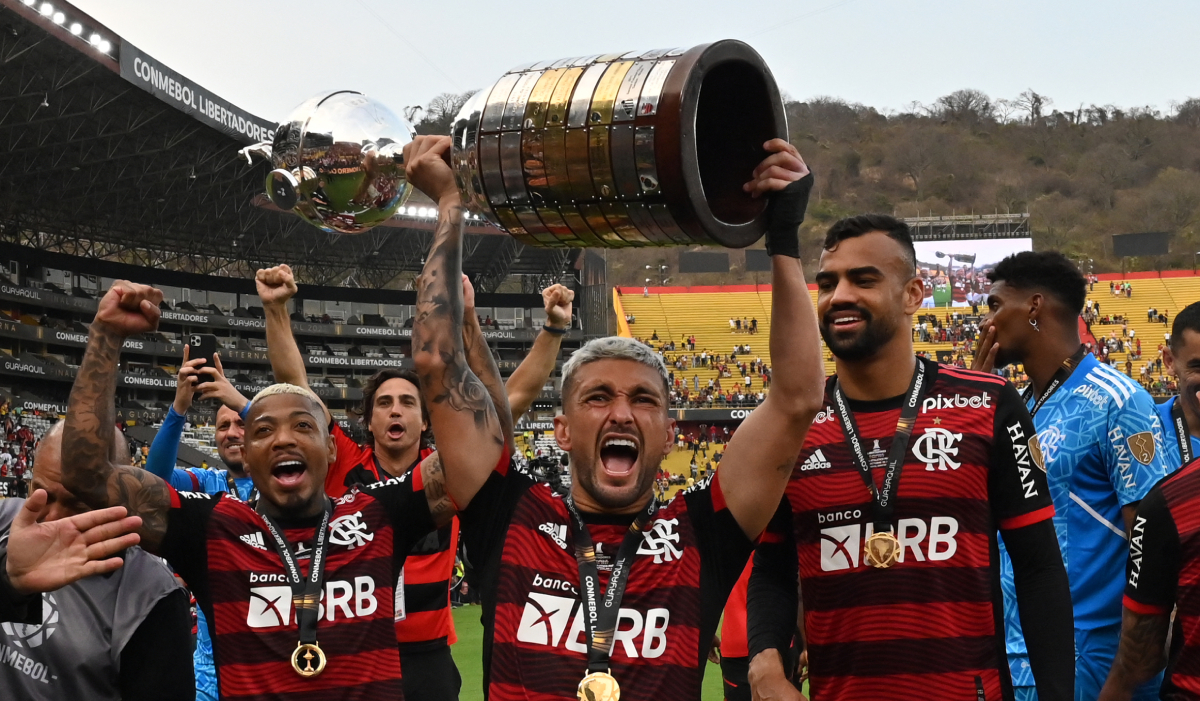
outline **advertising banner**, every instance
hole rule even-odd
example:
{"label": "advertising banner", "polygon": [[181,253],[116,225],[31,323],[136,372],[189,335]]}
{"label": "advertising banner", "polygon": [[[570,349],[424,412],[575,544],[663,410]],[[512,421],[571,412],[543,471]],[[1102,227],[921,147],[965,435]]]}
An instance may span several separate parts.
{"label": "advertising banner", "polygon": [[120,55],[120,73],[122,77],[177,109],[190,115],[209,126],[245,144],[273,141],[276,124],[251,114],[214,94],[144,53],[127,41],[122,40]]}
{"label": "advertising banner", "polygon": [[938,241],[914,241],[918,268],[925,283],[924,308],[945,307],[969,307],[974,304],[984,306],[990,285],[986,276],[1003,258],[1019,252],[1032,250],[1032,238],[994,238],[990,239],[962,239]]}

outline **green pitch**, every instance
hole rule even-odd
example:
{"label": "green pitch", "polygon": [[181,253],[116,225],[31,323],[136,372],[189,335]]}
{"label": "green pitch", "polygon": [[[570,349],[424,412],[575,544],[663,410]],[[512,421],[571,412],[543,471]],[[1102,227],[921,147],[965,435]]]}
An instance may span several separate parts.
{"label": "green pitch", "polygon": [[[482,647],[483,629],[480,623],[481,608],[477,606],[465,606],[453,611],[454,620],[458,641],[452,648],[452,653],[462,678],[460,701],[482,701]],[[723,697],[722,686],[719,666],[708,663],[703,686],[703,701],[720,701]]]}

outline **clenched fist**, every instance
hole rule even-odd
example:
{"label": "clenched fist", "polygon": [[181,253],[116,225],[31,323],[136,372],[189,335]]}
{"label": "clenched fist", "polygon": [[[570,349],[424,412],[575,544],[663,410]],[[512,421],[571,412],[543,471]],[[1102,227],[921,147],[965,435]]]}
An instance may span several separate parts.
{"label": "clenched fist", "polygon": [[258,294],[264,306],[269,305],[283,305],[298,291],[290,265],[283,264],[270,268],[257,270],[255,281]]}
{"label": "clenched fist", "polygon": [[566,329],[570,327],[572,315],[572,304],[574,297],[574,291],[561,284],[553,284],[542,291],[545,311],[547,315],[547,326]]}
{"label": "clenched fist", "polygon": [[127,337],[156,330],[160,315],[159,305],[164,297],[160,290],[150,286],[133,283],[125,280],[116,280],[108,291],[100,301],[93,323],[109,330],[122,337]]}
{"label": "clenched fist", "polygon": [[451,146],[450,136],[420,135],[404,147],[404,158],[407,180],[433,200],[438,203],[439,208],[461,204],[456,182],[449,161]]}

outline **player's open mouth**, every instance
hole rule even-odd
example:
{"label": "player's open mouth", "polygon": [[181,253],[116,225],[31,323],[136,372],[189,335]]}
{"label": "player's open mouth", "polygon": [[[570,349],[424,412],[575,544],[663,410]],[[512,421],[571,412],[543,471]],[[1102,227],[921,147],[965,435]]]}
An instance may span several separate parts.
{"label": "player's open mouth", "polygon": [[639,453],[637,442],[630,437],[607,437],[602,443],[600,454],[601,461],[605,473],[611,476],[622,477],[631,474],[635,467]]}
{"label": "player's open mouth", "polygon": [[866,323],[867,315],[858,310],[845,310],[843,311],[833,312],[826,314],[826,324],[833,329],[841,331],[855,330]]}
{"label": "player's open mouth", "polygon": [[300,460],[291,459],[281,461],[273,466],[271,472],[271,476],[282,486],[286,488],[298,485],[303,479],[307,469],[305,463]]}
{"label": "player's open mouth", "polygon": [[388,425],[386,432],[387,437],[392,440],[398,440],[402,438],[406,432],[404,426],[399,423],[393,423]]}

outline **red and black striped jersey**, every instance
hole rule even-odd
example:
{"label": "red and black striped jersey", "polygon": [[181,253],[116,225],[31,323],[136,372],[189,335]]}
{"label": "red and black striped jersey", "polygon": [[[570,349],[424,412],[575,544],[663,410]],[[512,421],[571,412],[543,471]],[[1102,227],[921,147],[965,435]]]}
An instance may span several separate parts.
{"label": "red and black striped jersey", "polygon": [[396,639],[405,650],[453,644],[457,641],[450,605],[450,583],[454,568],[459,537],[459,520],[455,516],[450,524],[439,529],[418,542],[410,552],[400,577],[401,596],[397,600],[396,623]]}
{"label": "red and black striped jersey", "polygon": [[[466,556],[476,568],[483,599],[485,695],[492,701],[525,699],[575,701],[579,681],[587,674],[585,622],[578,590],[579,577],[568,513],[561,497],[519,469],[506,467],[494,473],[461,516]],[[622,701],[668,701],[700,699],[703,665],[724,604],[753,547],[725,505],[718,474],[671,500],[647,525],[629,573],[613,644],[610,670],[621,686]],[[612,564],[634,515],[583,514],[595,546],[602,586],[606,587]]]}
{"label": "red and black striped jersey", "polygon": [[1175,611],[1168,661],[1160,698],[1172,700],[1200,699],[1200,460],[1196,460],[1159,482],[1139,504],[1130,535],[1124,607],[1137,614],[1170,616]]}
{"label": "red and black striped jersey", "polygon": [[[456,516],[452,522],[419,541],[411,551],[397,583],[401,593],[397,600],[395,625],[397,642],[409,646],[454,644],[457,640],[450,605],[449,587],[457,550],[459,524]],[[336,499],[356,485],[364,486],[391,477],[381,471],[371,447],[358,445],[335,423],[331,431],[338,449],[337,459],[326,476],[325,492]],[[410,471],[418,469],[421,462],[435,451],[423,447]]]}
{"label": "red and black striped jersey", "polygon": [[[360,445],[347,435],[337,423],[333,422],[330,429],[331,436],[334,438],[337,451],[335,462],[330,467],[325,478],[325,493],[336,499],[341,497],[356,485],[365,485],[388,479],[392,476],[378,468],[372,445]],[[423,447],[419,452],[417,464],[435,451]]]}
{"label": "red and black striped jersey", "polygon": [[[925,361],[930,381],[922,400],[896,492],[894,520],[901,547],[899,561],[886,569],[874,568],[862,558],[864,541],[872,534],[872,499],[853,457],[832,402],[833,379],[827,384],[826,405],[809,430],[786,493],[800,577],[809,657],[812,701],[914,699],[1011,699],[1013,694],[1005,650],[1002,601],[998,570],[997,529],[1013,529],[1051,518],[1054,512],[1032,422],[1015,388],[998,377]],[[902,397],[876,402],[850,401],[876,485],[880,486],[899,417]]]}
{"label": "red and black striped jersey", "polygon": [[[305,679],[294,672],[289,661],[299,637],[286,572],[262,517],[243,502],[221,495],[172,491],[167,531],[159,552],[191,586],[206,617],[213,644],[220,698],[244,700],[361,700],[399,697],[402,693],[394,627],[394,584],[411,547],[434,528],[422,486],[420,472],[354,490],[337,500],[331,520],[324,590],[321,595],[317,640],[329,659],[322,675]],[[318,517],[301,522],[281,524],[303,571],[307,574]]]}

